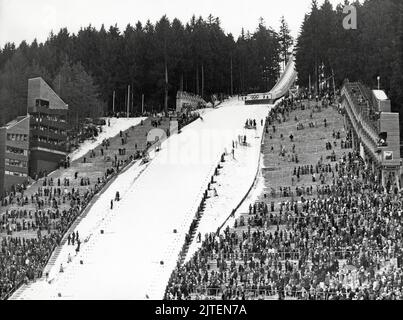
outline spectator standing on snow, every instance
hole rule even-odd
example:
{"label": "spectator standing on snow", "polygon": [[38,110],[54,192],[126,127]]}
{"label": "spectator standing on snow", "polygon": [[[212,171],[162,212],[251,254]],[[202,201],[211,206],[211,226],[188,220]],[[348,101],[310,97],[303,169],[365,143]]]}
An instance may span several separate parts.
{"label": "spectator standing on snow", "polygon": [[76,253],[77,255],[80,250],[81,241],[78,239],[77,242]]}

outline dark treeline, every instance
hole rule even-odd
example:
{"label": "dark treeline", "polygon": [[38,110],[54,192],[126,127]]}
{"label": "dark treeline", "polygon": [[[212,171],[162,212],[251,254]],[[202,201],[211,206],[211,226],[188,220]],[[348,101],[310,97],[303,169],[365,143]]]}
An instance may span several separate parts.
{"label": "dark treeline", "polygon": [[351,81],[361,81],[374,90],[377,86],[377,77],[380,76],[380,83],[381,89],[385,90],[391,99],[393,111],[399,111],[403,103],[403,0],[369,0],[351,3],[357,8],[357,29],[346,30],[343,26],[343,19],[347,16],[343,12],[344,5],[349,4],[348,0],[334,8],[329,1],[325,0],[320,7],[315,0],[312,3],[311,13],[306,14],[297,43],[296,63],[300,85],[308,87],[310,75],[312,86],[322,73],[322,63],[325,80],[334,74],[337,85],[341,85],[343,80],[347,78]]}
{"label": "dark treeline", "polygon": [[149,20],[144,26],[140,21],[134,26],[129,24],[123,32],[115,25],[106,30],[104,25],[98,30],[91,25],[72,35],[65,27],[56,34],[51,33],[47,41],[39,44],[36,40],[30,44],[23,42],[17,47],[9,42],[0,52],[0,105],[1,109],[0,124],[10,120],[17,115],[25,113],[27,78],[34,76],[42,76],[73,110],[70,115],[71,120],[92,116],[112,110],[113,92],[116,92],[116,111],[126,111],[127,85],[132,87],[131,112],[138,113],[141,109],[141,95],[144,94],[147,111],[163,111],[166,85],[166,69],[168,81],[168,106],[174,108],[176,93],[180,89],[200,95],[209,102],[213,94],[233,94],[255,91],[267,91],[274,85],[279,75],[280,64],[292,44],[286,22],[282,18],[282,29],[277,33],[260,19],[258,26],[253,34],[244,31],[236,41],[231,34],[225,34],[220,25],[220,20],[210,15],[207,19],[193,17],[185,26],[177,19],[170,21],[165,15],[153,25]]}

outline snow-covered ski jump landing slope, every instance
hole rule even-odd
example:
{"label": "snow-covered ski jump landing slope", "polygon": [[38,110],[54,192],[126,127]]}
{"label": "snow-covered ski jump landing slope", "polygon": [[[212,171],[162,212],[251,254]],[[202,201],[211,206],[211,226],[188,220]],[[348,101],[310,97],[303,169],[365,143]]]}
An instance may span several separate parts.
{"label": "snow-covered ski jump landing slope", "polygon": [[[76,255],[74,246],[65,245],[62,249],[57,261],[49,273],[48,282],[44,279],[24,287],[23,291],[17,291],[19,299],[162,299],[170,275],[175,266],[185,237],[205,189],[225,149],[230,153],[232,148],[232,141],[245,132],[244,126],[246,119],[253,118],[259,123],[257,136],[263,129],[259,122],[267,116],[268,106],[245,106],[242,101],[234,99],[224,103],[222,107],[207,113],[200,119],[189,125],[178,135],[174,135],[164,142],[161,149],[147,165],[136,164],[120,175],[100,197],[77,227],[82,243],[80,252]],[[110,209],[110,202],[117,190],[123,198]],[[61,263],[65,272],[59,272]],[[67,263],[69,252],[72,261]],[[247,139],[252,139],[249,133]]]}
{"label": "snow-covered ski jump landing slope", "polygon": [[104,139],[108,139],[113,137],[120,133],[118,131],[124,131],[132,126],[136,126],[143,120],[147,119],[147,117],[138,117],[136,118],[103,118],[106,122],[110,121],[110,126],[106,125],[108,124],[102,126],[102,132],[97,135],[93,141],[91,140],[87,140],[80,144],[79,148],[73,151],[70,155],[71,161],[74,161],[85,155],[86,153],[100,145]]}

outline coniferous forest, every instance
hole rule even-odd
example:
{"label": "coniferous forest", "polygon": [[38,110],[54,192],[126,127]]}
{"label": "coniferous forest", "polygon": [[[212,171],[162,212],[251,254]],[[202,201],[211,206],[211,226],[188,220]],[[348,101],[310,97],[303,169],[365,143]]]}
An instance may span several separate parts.
{"label": "coniferous forest", "polygon": [[[351,81],[361,81],[372,89],[376,89],[378,85],[377,77],[380,76],[380,88],[386,91],[391,100],[393,111],[399,112],[403,103],[403,0],[370,0],[351,2],[345,1],[335,8],[326,0],[319,6],[318,1],[313,0],[310,13],[305,16],[296,45],[296,63],[298,74],[299,84],[305,87],[309,87],[309,78],[311,78],[311,85],[318,84],[317,79],[321,80],[326,79],[334,75],[336,86],[341,86],[345,78]],[[343,19],[347,16],[343,12],[344,5],[352,3],[357,9],[357,29],[347,30],[343,28]],[[402,128],[402,116],[401,112],[400,119]]]}
{"label": "coniferous forest", "polygon": [[[293,43],[286,21],[282,17],[280,30],[275,31],[261,19],[253,32],[243,30],[237,40],[230,34],[225,33],[218,18],[211,15],[206,18],[194,16],[185,24],[177,19],[170,20],[165,16],[155,22],[128,24],[124,31],[115,26],[97,28],[90,25],[73,34],[64,28],[55,33],[51,33],[44,43],[7,43],[0,51],[0,125],[26,112],[27,78],[42,76],[68,104],[76,122],[85,117],[94,117],[111,111],[114,90],[116,111],[126,111],[127,87],[131,87],[131,113],[138,114],[141,109],[141,97],[144,93],[146,111],[163,111],[166,84],[165,69],[168,77],[168,106],[174,108],[176,91],[183,90],[203,96],[208,102],[213,95],[264,92],[271,89],[279,76],[280,68],[290,53]],[[336,86],[340,86],[345,79],[362,81],[371,88],[377,88],[377,77],[380,76],[380,84],[392,100],[393,111],[399,111],[403,101],[403,2],[399,0],[370,0],[351,2],[346,0],[335,7],[327,0],[319,5],[317,0],[313,0],[310,12],[306,14],[294,46],[299,85],[306,87],[318,85],[318,81],[334,77]],[[343,6],[352,3],[357,9],[357,30],[347,30],[343,29]]]}
{"label": "coniferous forest", "polygon": [[176,91],[180,89],[200,95],[207,101],[214,95],[259,91],[263,92],[269,90],[275,83],[279,75],[281,63],[285,52],[289,51],[291,42],[287,25],[283,18],[281,31],[277,32],[265,25],[264,19],[257,21],[258,26],[253,33],[243,31],[237,40],[222,30],[219,18],[210,15],[206,19],[193,17],[185,25],[177,19],[171,21],[165,16],[155,23],[149,21],[145,24],[138,22],[134,25],[128,24],[125,30],[120,30],[115,24],[108,29],[103,26],[98,30],[90,25],[73,34],[63,27],[57,34],[51,33],[45,43],[34,41],[30,44],[23,42],[17,46],[12,43],[7,43],[0,52],[0,105],[2,109],[0,116],[0,125],[26,112],[27,78],[39,76],[45,79],[70,107],[71,121],[79,121],[83,118],[97,116],[112,111],[113,93],[115,91],[115,111],[125,111],[129,84],[131,88],[131,113],[136,114],[141,111],[141,101],[143,93],[147,111],[162,111],[164,107],[165,82],[165,67],[168,75],[168,104],[171,108],[175,106]]}

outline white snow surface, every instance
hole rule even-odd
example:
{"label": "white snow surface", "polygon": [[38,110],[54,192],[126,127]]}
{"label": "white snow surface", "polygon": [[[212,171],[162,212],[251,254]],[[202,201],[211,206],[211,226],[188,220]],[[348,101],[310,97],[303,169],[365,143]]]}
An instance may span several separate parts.
{"label": "white snow surface", "polygon": [[386,94],[383,90],[372,90],[373,93],[377,100],[387,100],[388,98]]}
{"label": "white snow surface", "polygon": [[[202,243],[197,241],[197,234],[200,233],[202,242],[206,234],[217,231],[217,228],[221,226],[231,214],[232,210],[236,208],[248,193],[248,197],[236,211],[236,215],[243,212],[248,212],[243,208],[246,202],[248,206],[251,200],[249,192],[257,177],[261,151],[261,145],[264,126],[261,126],[260,118],[258,118],[257,130],[244,130],[243,134],[247,135],[248,146],[242,146],[238,145],[235,149],[234,158],[230,152],[223,164],[223,168],[218,176],[214,178],[215,182],[211,187],[217,189],[217,196],[214,196],[214,191],[210,192],[211,196],[206,202],[206,207],[196,232],[196,238],[192,243],[188,251],[185,262],[189,260],[200,247]],[[228,224],[226,223],[221,231],[223,231]],[[228,221],[235,221],[231,217]],[[251,193],[255,193],[252,188]],[[228,225],[232,228],[233,224]]]}
{"label": "white snow surface", "polygon": [[[253,181],[258,165],[261,137],[263,128],[260,124],[260,120],[265,118],[269,109],[268,106],[256,105],[245,106],[243,101],[231,99],[218,108],[205,113],[202,120],[198,120],[185,127],[180,134],[173,135],[163,142],[159,152],[151,155],[152,161],[144,165],[136,163],[123,173],[101,194],[86,216],[77,227],[82,242],[80,252],[76,255],[74,246],[64,245],[53,267],[49,268],[49,281],[39,280],[18,290],[13,299],[162,299],[171,273],[175,267],[186,234],[209,181],[225,149],[229,154],[222,173],[218,178],[216,187],[219,196],[211,200],[216,202],[216,206],[199,227],[208,232],[214,232],[245,194]],[[251,146],[235,148],[235,160],[231,159],[232,141],[237,140],[238,134],[246,134]],[[258,126],[257,130],[245,130],[244,125],[247,118],[256,119]],[[121,194],[121,202],[114,202],[114,208],[110,210],[110,202],[117,190]],[[69,252],[73,262],[66,263]],[[65,272],[58,272],[62,263]],[[193,252],[198,248],[192,247]],[[243,184],[241,179],[246,179]]]}
{"label": "white snow surface", "polygon": [[297,73],[295,69],[295,63],[293,55],[289,60],[284,71],[277,82],[275,86],[271,89],[270,93],[274,99],[277,99],[285,95],[285,93],[289,90],[291,86],[294,82],[297,76]]}
{"label": "white snow surface", "polygon": [[[120,130],[124,131],[130,128],[130,127],[138,125],[141,121],[147,119],[146,117],[128,118],[117,118],[113,117],[111,118],[104,118],[107,124],[102,126],[102,132],[93,140],[86,140],[75,150],[69,155],[71,160],[72,161],[76,160],[83,156],[91,150],[95,148],[101,144],[104,139],[108,139],[113,137],[119,134]],[[110,126],[108,126],[108,119],[110,120]]]}

